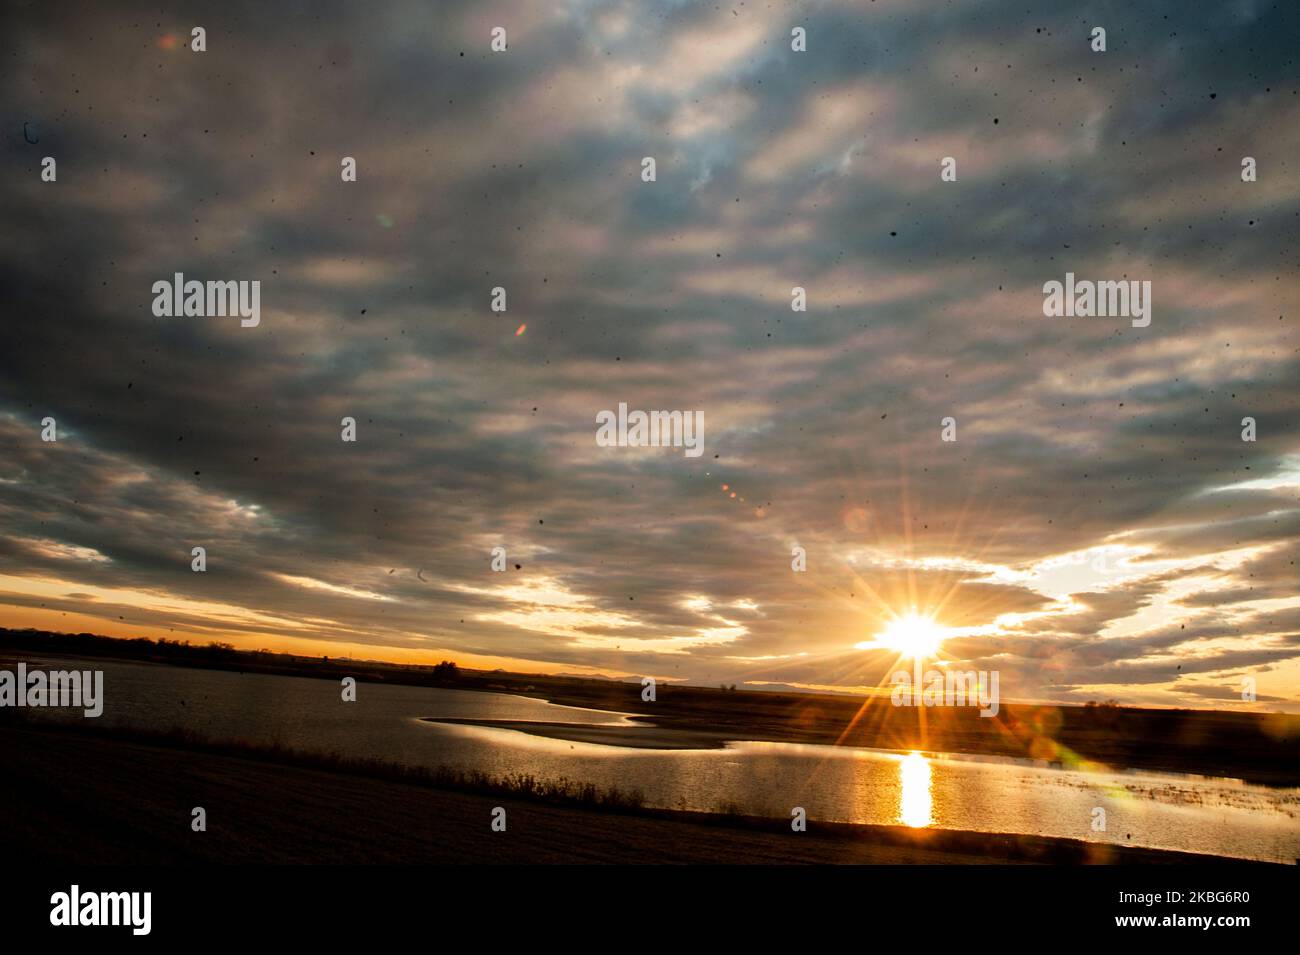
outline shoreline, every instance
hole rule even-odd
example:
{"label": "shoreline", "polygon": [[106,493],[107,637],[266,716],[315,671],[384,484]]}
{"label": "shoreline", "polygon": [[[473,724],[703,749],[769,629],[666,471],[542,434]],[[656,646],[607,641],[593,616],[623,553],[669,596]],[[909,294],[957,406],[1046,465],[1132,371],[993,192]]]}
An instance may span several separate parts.
{"label": "shoreline", "polygon": [[32,648],[12,639],[16,632],[0,630],[0,660],[35,658],[95,660],[332,680],[351,675],[364,682],[519,695],[556,704],[651,720],[667,741],[695,738],[714,748],[728,741],[782,742],[1035,760],[1077,770],[1146,771],[1231,779],[1270,787],[1300,788],[1300,715],[1216,710],[1161,710],[1124,707],[1004,703],[999,718],[983,719],[973,712],[954,708],[929,710],[921,727],[918,713],[891,706],[889,700],[841,695],[718,690],[661,683],[655,703],[642,702],[640,684],[585,678],[461,670],[453,679],[435,678],[432,668],[357,661],[321,660],[234,650],[207,660],[206,648],[184,646],[177,657],[129,652],[109,638],[93,638],[83,645]]}
{"label": "shoreline", "polygon": [[571,723],[552,721],[509,720],[445,717],[419,717],[421,722],[466,726],[513,731],[549,739],[631,749],[678,750],[723,749],[728,742],[739,742],[728,737],[704,731],[660,727],[656,724],[644,725],[614,725]]}
{"label": "shoreline", "polygon": [[[505,780],[417,772],[377,761],[354,761],[243,744],[206,741],[182,734],[151,734],[6,720],[0,723],[0,737],[12,773],[0,793],[0,843],[14,859],[122,864],[261,862],[471,862],[991,864],[1279,864],[1061,838],[971,831],[808,821],[808,832],[792,833],[789,820],[644,807],[633,794],[577,788],[553,792]],[[506,808],[513,838],[490,831],[489,820],[494,807]],[[210,831],[190,832],[190,806],[205,806]],[[53,848],[45,836],[59,832]]]}

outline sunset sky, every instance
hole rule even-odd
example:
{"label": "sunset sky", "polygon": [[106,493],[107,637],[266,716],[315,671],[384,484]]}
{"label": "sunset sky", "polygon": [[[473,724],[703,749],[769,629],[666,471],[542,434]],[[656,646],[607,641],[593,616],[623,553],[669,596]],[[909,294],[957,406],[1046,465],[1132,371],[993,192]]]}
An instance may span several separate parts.
{"label": "sunset sky", "polygon": [[[948,630],[939,656],[952,664],[1000,672],[1003,698],[1300,710],[1300,65],[1300,11],[1283,3],[874,3],[476,2],[284,5],[273,21],[254,3],[196,4],[167,21],[147,4],[15,4],[0,18],[5,227],[0,247],[0,625],[233,643],[319,654],[760,686],[857,689],[887,683],[896,654],[858,647],[913,608]],[[261,325],[220,317],[154,317],[151,285],[180,271],[188,278],[261,281]],[[1044,317],[1043,284],[1066,276],[1151,281],[1153,319]],[[596,414],[619,406],[702,412],[705,450],[598,447]],[[191,547],[207,548],[208,572],[191,572]],[[356,444],[339,440],[343,416],[358,420]],[[343,156],[357,158],[358,182],[340,181]],[[189,50],[191,27],[207,29],[207,52]],[[492,27],[507,28],[508,51],[490,51]],[[808,311],[791,311],[791,287],[807,288]],[[492,547],[507,548],[508,571],[490,570]],[[1107,52],[1092,52],[1088,32],[1106,27]],[[944,156],[957,159],[957,182],[939,181]],[[490,310],[494,286],[507,288],[508,312]],[[1243,156],[1257,159],[1258,182],[1241,181]],[[41,182],[42,157],[57,159],[57,182]],[[956,418],[957,442],[939,440],[943,417]],[[807,29],[807,53],[790,50],[794,26]],[[1258,703],[1241,702],[1245,676],[1257,679]],[[41,441],[43,417],[57,419],[58,442]],[[792,547],[806,548],[808,571],[791,571]],[[644,156],[657,158],[657,182],[641,181]],[[1256,419],[1258,441],[1241,440],[1244,416]]]}

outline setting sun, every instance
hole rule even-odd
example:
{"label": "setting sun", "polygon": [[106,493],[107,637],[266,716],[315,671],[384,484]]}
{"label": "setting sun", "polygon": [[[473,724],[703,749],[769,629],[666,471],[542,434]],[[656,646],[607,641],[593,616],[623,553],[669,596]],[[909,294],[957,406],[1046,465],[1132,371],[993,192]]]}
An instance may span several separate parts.
{"label": "setting sun", "polygon": [[909,657],[922,657],[932,655],[939,647],[948,631],[929,617],[913,611],[894,619],[872,640],[857,644],[857,649],[890,649]]}

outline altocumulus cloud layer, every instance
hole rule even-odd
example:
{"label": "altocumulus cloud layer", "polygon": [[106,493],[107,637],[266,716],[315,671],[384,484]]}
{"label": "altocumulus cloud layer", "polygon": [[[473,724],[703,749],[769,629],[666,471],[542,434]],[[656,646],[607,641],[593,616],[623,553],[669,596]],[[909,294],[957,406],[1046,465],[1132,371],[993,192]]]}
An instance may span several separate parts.
{"label": "altocumulus cloud layer", "polygon": [[[0,361],[0,623],[395,658],[760,685],[860,688],[887,680],[893,654],[855,647],[913,608],[951,629],[944,658],[1001,672],[1004,697],[1240,706],[1242,677],[1257,678],[1260,706],[1294,708],[1300,691],[1300,467],[1297,234],[1300,229],[1300,16],[1286,3],[1063,4],[880,3],[460,3],[197,5],[161,16],[154,5],[11,5],[4,26]],[[153,316],[151,284],[178,271],[190,278],[261,280],[261,322]],[[1042,284],[1065,275],[1152,281],[1153,319],[1044,318]],[[706,453],[596,446],[595,414],[618,406],[702,411]],[[208,549],[208,573],[189,570],[194,545]],[[340,181],[341,157],[357,158],[358,182]],[[340,441],[341,417],[357,418],[358,442]],[[489,50],[492,27],[507,28],[508,52]],[[490,311],[492,287],[507,288],[509,311]],[[40,181],[42,157],[58,159],[57,183]],[[39,440],[44,416],[58,420],[58,443]],[[194,25],[207,29],[207,52],[187,48]],[[1255,157],[1259,181],[1241,182],[1241,157]],[[791,311],[791,287],[807,288],[808,311]],[[956,418],[958,441],[940,442],[942,417]],[[1088,47],[1094,25],[1108,30],[1106,53]],[[657,182],[641,182],[642,157],[657,158]],[[957,159],[957,182],[939,181],[944,156]],[[793,26],[807,30],[807,53],[789,49]],[[505,574],[488,568],[496,545],[509,553]],[[794,546],[807,549],[807,573],[790,570]],[[1257,420],[1258,441],[1240,440],[1244,416]]]}

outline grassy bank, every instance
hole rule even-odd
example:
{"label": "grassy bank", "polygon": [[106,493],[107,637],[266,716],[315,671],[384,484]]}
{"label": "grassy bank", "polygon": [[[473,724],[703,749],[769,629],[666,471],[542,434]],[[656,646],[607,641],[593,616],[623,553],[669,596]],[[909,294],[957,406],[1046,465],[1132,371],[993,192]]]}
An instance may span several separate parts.
{"label": "grassy bank", "polygon": [[[1036,863],[1181,863],[1208,860],[1203,856],[1041,837],[810,822],[808,832],[792,833],[788,821],[746,817],[735,812],[697,813],[646,808],[636,794],[519,776],[503,778],[445,770],[418,770],[373,760],[340,759],[283,749],[213,741],[185,734],[147,734],[38,725],[6,719],[0,726],[0,750],[7,771],[0,790],[0,843],[6,858],[36,862],[139,864],[182,863],[489,863],[912,863],[935,864]],[[200,805],[207,812],[207,832],[191,831],[191,810]],[[489,821],[496,806],[507,810],[507,832],[492,832]]]}

